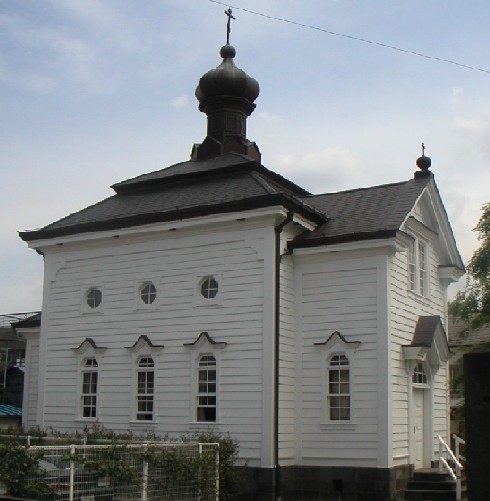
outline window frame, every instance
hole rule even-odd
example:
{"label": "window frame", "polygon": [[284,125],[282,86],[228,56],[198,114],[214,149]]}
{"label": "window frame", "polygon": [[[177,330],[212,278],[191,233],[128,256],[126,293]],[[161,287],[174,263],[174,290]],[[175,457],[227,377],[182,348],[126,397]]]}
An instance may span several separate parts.
{"label": "window frame", "polygon": [[408,245],[407,266],[407,279],[408,291],[421,297],[429,297],[429,269],[430,265],[429,250],[429,245],[427,241],[415,235],[411,235],[413,241]]}
{"label": "window frame", "polygon": [[[155,415],[155,388],[156,384],[155,373],[155,363],[154,358],[150,355],[145,354],[138,357],[136,362],[135,393],[135,420],[138,422],[150,422],[154,421]],[[151,410],[140,410],[140,403],[145,402],[151,404]],[[140,376],[144,375],[144,391],[141,391],[141,381]],[[147,362],[148,365],[142,365],[145,360],[151,360],[151,365]],[[150,416],[149,419],[139,417],[141,416]]]}
{"label": "window frame", "polygon": [[[223,290],[223,278],[221,273],[210,271],[209,272],[193,276],[194,302],[194,306],[222,306]],[[203,284],[208,280],[214,280],[217,285],[217,290],[214,297],[205,297],[202,293]]]}
{"label": "window frame", "polygon": [[[352,407],[351,376],[350,362],[349,358],[345,352],[331,354],[327,362],[327,418],[329,422],[340,422],[342,423],[351,422]],[[341,417],[342,409],[348,409],[348,418]],[[344,406],[340,405],[341,400],[348,398],[348,406]],[[338,410],[338,418],[332,417],[335,410]],[[331,376],[338,374],[337,380],[332,380]],[[345,372],[347,372],[347,381],[342,379]],[[338,391],[333,391],[332,388],[338,385]],[[338,405],[333,405],[334,400],[338,401]],[[338,364],[333,362],[334,358],[338,360]],[[345,389],[345,385],[347,385],[347,392],[341,390]]]}
{"label": "window frame", "polygon": [[[220,394],[222,386],[220,375],[220,369],[223,355],[222,351],[226,348],[227,342],[214,340],[207,332],[201,332],[193,342],[184,343],[184,347],[189,350],[190,354],[191,378],[191,389],[189,403],[189,424],[193,426],[201,426],[206,427],[214,424],[218,425],[220,423],[221,403]],[[213,356],[216,362],[216,421],[197,421],[197,401],[199,386],[199,378],[198,374],[199,366],[199,362],[203,356]]]}
{"label": "window frame", "polygon": [[[147,280],[140,283],[138,287],[137,295],[137,299],[140,307],[146,308],[150,308],[155,305],[159,295],[158,293],[158,289],[154,282],[150,280]],[[153,287],[153,292],[151,289],[148,293],[144,293],[143,290],[148,287]],[[144,295],[148,296],[148,303],[143,298]],[[152,301],[151,299],[152,295],[154,296]]]}
{"label": "window frame", "polygon": [[[129,420],[131,425],[150,425],[158,422],[158,390],[159,362],[158,357],[160,353],[164,348],[164,345],[158,344],[154,344],[147,335],[140,335],[136,341],[132,346],[125,347],[131,353],[131,373],[130,377],[131,385],[131,390],[129,402]],[[152,420],[138,419],[138,374],[140,361],[145,358],[151,358],[154,364],[153,371],[153,416]]]}
{"label": "window frame", "polygon": [[[334,331],[326,341],[313,343],[315,347],[320,350],[320,362],[319,372],[321,379],[321,383],[319,386],[320,393],[319,397],[322,403],[321,410],[320,425],[328,430],[337,430],[341,428],[350,429],[354,429],[356,422],[356,368],[357,352],[362,342],[353,340],[351,334],[348,340],[337,331]],[[331,395],[329,385],[329,373],[332,358],[341,355],[345,356],[349,363],[349,396],[350,412],[349,419],[337,420],[330,419],[330,401]]]}
{"label": "window frame", "polygon": [[[196,370],[195,409],[195,420],[199,423],[216,423],[218,420],[218,364],[216,355],[211,353],[204,353],[199,355],[197,359]],[[201,419],[200,416],[201,411],[206,414],[206,409],[214,409],[214,419]],[[214,404],[201,404],[200,399],[214,399]],[[211,365],[203,363],[203,359],[209,359],[212,358],[213,362]],[[214,379],[208,377],[210,373],[214,373]],[[203,373],[207,376],[204,378],[200,377]],[[202,385],[206,387],[206,390],[202,391]],[[214,386],[214,391],[210,391],[210,387],[212,389]]]}
{"label": "window frame", "polygon": [[[92,285],[84,286],[81,290],[81,312],[84,314],[93,314],[95,315],[102,314],[104,311],[106,300],[104,289],[103,285],[99,284],[90,284]],[[101,293],[101,298],[100,302],[97,306],[93,307],[89,305],[88,300],[89,295],[93,290],[97,290]]]}
{"label": "window frame", "polygon": [[420,361],[416,361],[416,362],[411,373],[412,381],[412,386],[416,388],[430,388],[430,372],[428,368],[424,362]]}
{"label": "window frame", "polygon": [[[99,374],[100,368],[96,356],[87,356],[82,361],[80,369],[79,392],[79,419],[90,421],[94,421],[98,419],[99,415],[99,399],[100,381]],[[95,391],[88,391],[84,391],[87,384],[90,386],[90,390],[92,390],[92,387],[95,383]],[[85,415],[86,408],[87,410],[93,409],[93,415]],[[90,399],[93,403],[89,404],[85,404],[85,399]],[[86,381],[87,375],[91,380],[95,374],[95,380]]]}

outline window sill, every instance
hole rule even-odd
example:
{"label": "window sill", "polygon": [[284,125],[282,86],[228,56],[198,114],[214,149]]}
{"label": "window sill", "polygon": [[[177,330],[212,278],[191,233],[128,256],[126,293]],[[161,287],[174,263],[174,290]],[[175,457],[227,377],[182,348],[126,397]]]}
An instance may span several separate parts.
{"label": "window sill", "polygon": [[222,303],[220,299],[216,300],[206,299],[198,299],[194,300],[193,305],[195,307],[221,307]]}
{"label": "window sill", "polygon": [[87,423],[87,422],[92,423],[96,423],[100,420],[97,417],[93,418],[89,418],[79,417],[75,419],[76,422]]}
{"label": "window sill", "polygon": [[157,425],[158,423],[158,421],[154,420],[130,420],[129,423],[131,426],[136,425]]}
{"label": "window sill", "polygon": [[211,422],[213,421],[192,421],[188,423],[190,425],[188,426],[204,427],[215,426],[219,426],[221,423],[217,421]]}
{"label": "window sill", "polygon": [[428,303],[431,301],[430,297],[427,295],[422,295],[418,293],[411,290],[408,290],[408,295],[413,299],[421,302]]}
{"label": "window sill", "polygon": [[322,430],[333,431],[350,431],[355,429],[358,423],[351,421],[327,421],[329,422],[324,422],[320,425]]}
{"label": "window sill", "polygon": [[89,310],[84,308],[81,310],[81,314],[84,315],[103,315],[105,311],[97,309]]}

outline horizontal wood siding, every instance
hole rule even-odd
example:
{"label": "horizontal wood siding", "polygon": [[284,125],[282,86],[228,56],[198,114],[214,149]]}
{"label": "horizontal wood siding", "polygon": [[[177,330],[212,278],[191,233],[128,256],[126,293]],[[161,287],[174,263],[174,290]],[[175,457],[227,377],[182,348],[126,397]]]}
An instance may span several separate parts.
{"label": "horizontal wood siding", "polygon": [[25,404],[23,410],[23,426],[27,429],[38,425],[37,417],[38,395],[39,369],[39,337],[31,338],[27,341],[26,352],[26,368],[24,388],[24,397],[23,401]]}
{"label": "horizontal wood siding", "polygon": [[[185,348],[184,343],[194,343],[201,332],[207,332],[214,341],[228,344],[217,352],[219,371],[219,422],[210,426],[217,431],[229,432],[240,442],[240,456],[254,464],[260,458],[262,409],[262,356],[264,285],[264,262],[261,256],[264,233],[243,223],[238,231],[199,233],[171,232],[137,243],[114,239],[111,246],[68,252],[62,255],[64,264],[50,281],[49,338],[46,345],[45,425],[62,430],[80,429],[87,423],[77,415],[79,392],[79,355],[73,351],[89,336],[98,346],[106,348],[103,354],[95,354],[99,365],[98,421],[109,429],[143,431],[175,435],[194,429],[208,429],[208,424],[196,423],[192,365],[201,351]],[[134,372],[131,348],[141,335],[147,335],[154,345],[164,345],[163,349],[152,354],[156,367],[156,423],[131,423],[132,379]],[[196,291],[199,277],[215,275],[219,281],[220,301],[207,303]],[[81,306],[83,290],[93,285],[103,289],[103,303],[101,309],[90,312]],[[149,307],[145,307],[137,298],[138,284],[151,279],[157,289],[157,300]]]}
{"label": "horizontal wood siding", "polygon": [[[302,340],[300,407],[302,411],[302,430],[301,439],[303,464],[342,466],[376,466],[378,434],[377,389],[377,267],[373,258],[366,257],[352,260],[329,260],[308,264],[305,257],[297,272],[300,312],[300,325]],[[357,341],[361,343],[352,362],[352,423],[329,423],[326,406],[325,361],[324,351],[314,343],[324,343],[337,330],[348,341]]]}
{"label": "horizontal wood siding", "polygon": [[[402,351],[402,346],[410,344],[413,339],[416,323],[419,316],[440,315],[444,324],[446,311],[443,290],[439,280],[438,267],[440,263],[435,249],[437,236],[433,235],[428,241],[429,267],[429,294],[425,298],[408,290],[408,261],[407,252],[397,252],[391,259],[390,289],[391,299],[390,322],[392,366],[392,374],[393,444],[393,456],[407,457],[409,451],[408,420],[408,386],[406,366]],[[446,367],[441,367],[435,379],[434,396],[434,434],[441,433],[446,434],[448,406],[447,396]],[[419,208],[414,212],[417,218],[422,216]]]}
{"label": "horizontal wood siding", "polygon": [[[297,328],[296,315],[294,273],[294,265],[292,256],[284,255],[281,260],[281,270],[280,281],[281,285],[280,310],[280,366],[279,413],[280,418],[279,427],[279,455],[282,465],[295,464],[295,438],[297,430],[296,402],[295,398],[297,374],[296,362],[297,342],[296,332]],[[288,240],[292,237],[285,230],[282,235],[283,240]]]}

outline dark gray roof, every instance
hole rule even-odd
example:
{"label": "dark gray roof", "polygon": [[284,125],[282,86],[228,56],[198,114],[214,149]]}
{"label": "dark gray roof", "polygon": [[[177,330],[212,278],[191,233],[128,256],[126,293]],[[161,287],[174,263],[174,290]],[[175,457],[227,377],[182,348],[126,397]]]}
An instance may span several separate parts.
{"label": "dark gray roof", "polygon": [[432,345],[437,327],[439,326],[443,327],[442,325],[440,316],[435,315],[433,316],[420,316],[418,319],[415,330],[413,339],[411,345],[414,346],[424,346],[429,347]]}
{"label": "dark gray roof", "polygon": [[12,323],[12,327],[15,328],[13,329],[20,328],[39,327],[41,324],[41,312],[38,312],[22,320],[17,321]]}
{"label": "dark gray roof", "polygon": [[284,204],[299,210],[318,223],[324,219],[323,215],[304,201],[303,197],[310,194],[293,183],[269,170],[245,156],[232,153],[217,158],[200,162],[192,161],[174,165],[166,169],[145,175],[114,185],[117,194],[38,230],[21,232],[20,236],[26,241],[76,233],[120,228],[162,221],[169,221],[211,214]]}
{"label": "dark gray roof", "polygon": [[450,314],[449,318],[448,333],[450,347],[470,347],[488,343],[490,343],[490,324],[475,330],[470,330],[467,323],[454,319]]}
{"label": "dark gray roof", "polygon": [[398,230],[420,195],[432,178],[414,179],[404,182],[320,195],[314,195],[248,157],[237,153],[228,153],[208,160],[184,162],[112,185],[117,194],[38,230],[21,232],[20,237],[27,241],[92,231],[115,229],[158,222],[179,220],[193,217],[279,205],[299,212],[320,226],[313,231],[303,233],[292,243],[292,247],[305,247],[345,241],[384,238],[394,235]]}
{"label": "dark gray roof", "polygon": [[244,155],[233,153],[228,153],[214,158],[203,161],[188,161],[175,164],[160,170],[138,176],[112,185],[112,188],[118,193],[123,192],[144,186],[150,183],[154,185],[170,179],[182,178],[190,175],[194,175],[211,173],[232,167],[241,167],[256,164],[256,162]]}
{"label": "dark gray roof", "polygon": [[327,221],[319,226],[313,231],[301,235],[294,242],[293,247],[304,247],[330,243],[387,237],[396,233],[413,207],[416,201],[432,178],[428,177],[420,179],[414,179],[394,184],[390,184],[307,197],[306,202],[327,216]]}

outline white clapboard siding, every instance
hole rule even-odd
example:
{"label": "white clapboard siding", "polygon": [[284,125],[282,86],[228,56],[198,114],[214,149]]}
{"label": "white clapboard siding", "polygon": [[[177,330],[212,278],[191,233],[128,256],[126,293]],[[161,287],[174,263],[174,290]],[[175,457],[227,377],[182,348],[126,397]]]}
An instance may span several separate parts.
{"label": "white clapboard siding", "polygon": [[[436,250],[436,236],[432,235],[427,241],[428,245],[429,269],[428,275],[429,285],[429,292],[426,298],[422,297],[409,291],[408,278],[408,263],[407,252],[398,252],[391,258],[390,291],[391,306],[390,311],[391,350],[392,362],[392,384],[391,388],[392,396],[393,456],[407,457],[409,450],[408,419],[409,411],[409,402],[406,366],[401,346],[411,344],[413,337],[418,316],[440,315],[444,324],[446,312],[444,291],[439,280],[438,267],[440,263]],[[442,433],[444,436],[447,432],[447,419],[448,407],[446,379],[446,367],[441,367],[434,381],[434,401],[433,412],[434,434]],[[423,210],[417,206],[412,215],[418,220],[424,222]]]}
{"label": "white clapboard siding", "polygon": [[[298,421],[296,413],[296,384],[298,375],[296,364],[297,338],[297,323],[295,297],[294,264],[292,256],[284,255],[281,260],[280,290],[280,364],[279,371],[280,377],[279,400],[279,413],[280,417],[279,428],[279,457],[282,465],[295,464],[295,453],[296,433],[298,433]],[[289,239],[292,237],[284,231],[281,237]]]}
{"label": "white clapboard siding", "polygon": [[[303,464],[342,466],[376,466],[378,451],[378,382],[377,365],[378,291],[377,267],[374,259],[369,257],[356,259],[308,263],[308,258],[303,257],[296,274],[298,295],[299,323],[302,344],[301,365],[301,385],[298,397],[302,415],[301,422],[301,459]],[[326,410],[325,353],[315,343],[324,343],[334,331],[338,331],[348,341],[359,341],[360,343],[351,365],[352,375],[352,423],[329,423]]]}
{"label": "white clapboard siding", "polygon": [[[44,424],[60,430],[80,429],[91,421],[79,419],[80,356],[74,350],[87,338],[92,338],[105,352],[94,354],[99,364],[98,419],[106,428],[121,431],[130,429],[137,433],[150,430],[158,434],[179,434],[191,430],[208,429],[208,423],[195,423],[195,409],[193,363],[199,353],[183,345],[196,341],[201,332],[207,332],[215,341],[228,343],[225,348],[217,350],[219,373],[219,421],[210,426],[217,431],[230,432],[240,443],[241,457],[259,465],[262,444],[261,425],[263,417],[262,401],[264,313],[264,261],[260,254],[263,250],[262,232],[242,225],[243,231],[198,233],[182,231],[177,239],[174,232],[166,233],[167,238],[149,238],[135,242],[116,239],[109,245],[67,250],[60,260],[60,250],[52,259],[61,262],[55,276],[48,277],[50,309],[43,320],[49,330],[46,349]],[[153,344],[165,347],[151,354],[155,362],[156,389],[155,393],[156,423],[133,422],[134,353],[129,349],[144,333]],[[198,279],[213,274],[219,281],[220,291],[218,300],[207,303],[197,292]],[[83,305],[83,293],[91,286],[101,287],[104,299],[100,308],[92,311]],[[157,287],[157,300],[150,306],[142,305],[138,298],[138,286],[149,279]]]}
{"label": "white clapboard siding", "polygon": [[39,369],[39,331],[34,335],[26,336],[26,370],[24,376],[23,416],[23,425],[25,429],[33,428],[38,425],[37,413],[38,399]]}

